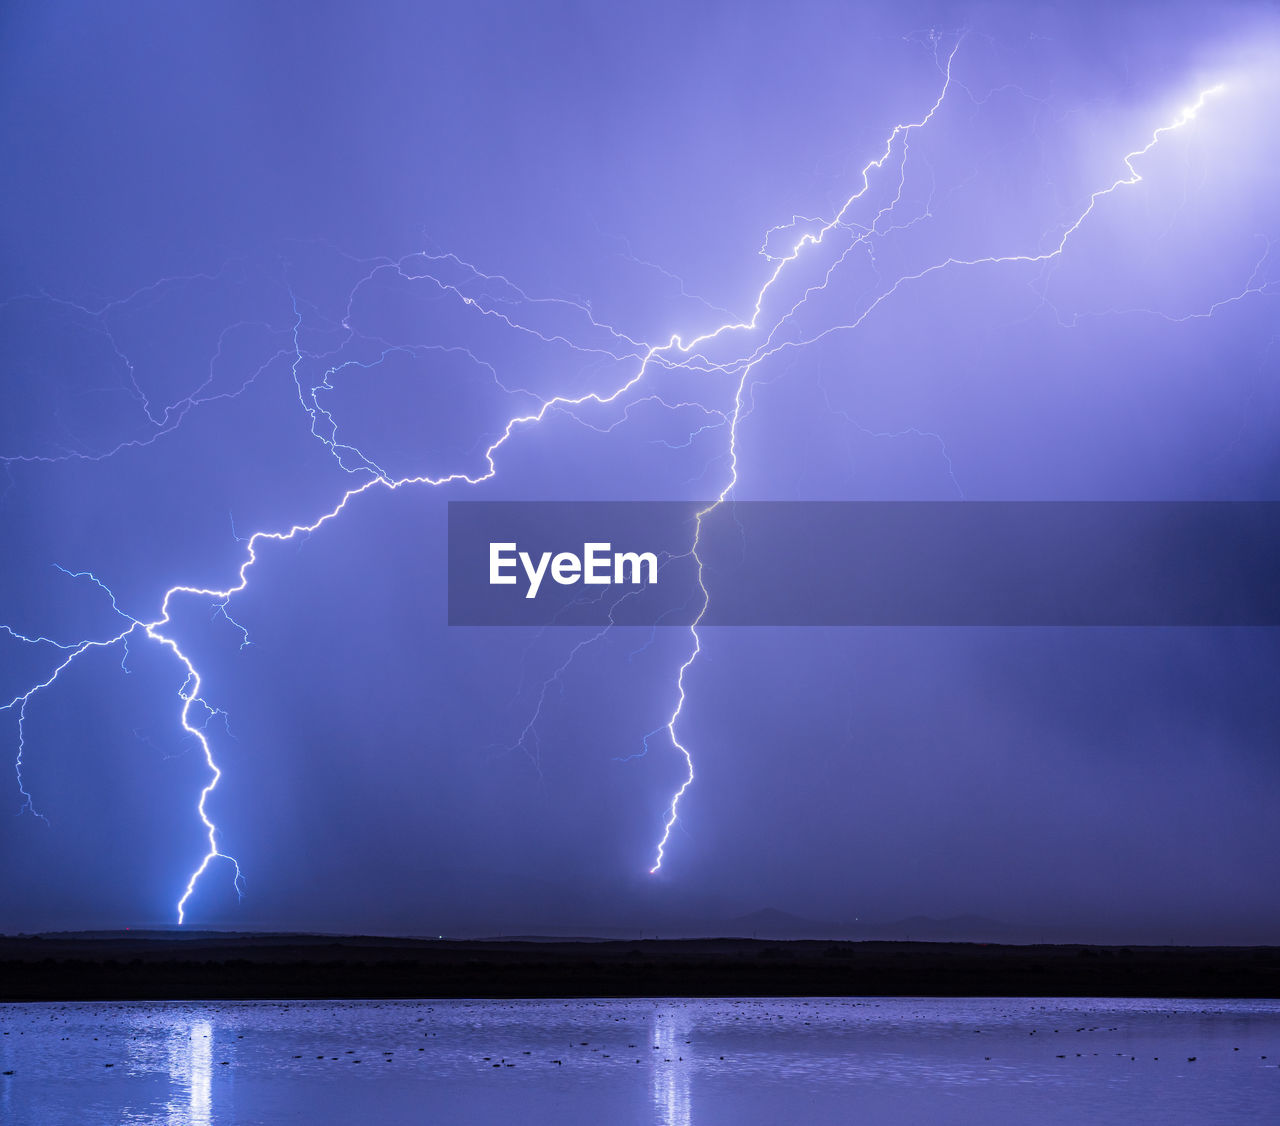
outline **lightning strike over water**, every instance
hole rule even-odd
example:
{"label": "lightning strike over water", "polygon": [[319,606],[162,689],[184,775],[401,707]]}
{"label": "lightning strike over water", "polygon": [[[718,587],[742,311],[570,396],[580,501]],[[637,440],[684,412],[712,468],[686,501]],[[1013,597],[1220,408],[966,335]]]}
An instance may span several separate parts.
{"label": "lightning strike over water", "polygon": [[[123,625],[114,633],[69,643],[0,626],[8,640],[56,654],[54,670],[0,706],[17,717],[16,778],[24,812],[43,818],[23,780],[28,708],[86,653],[120,646],[127,662],[129,644],[145,637],[167,652],[180,668],[178,724],[200,750],[208,776],[195,805],[208,847],[176,900],[176,921],[185,924],[197,885],[218,861],[230,867],[236,892],[243,895],[244,879],[238,860],[224,851],[208,803],[223,776],[207,728],[212,717],[226,715],[202,698],[204,679],[173,628],[172,610],[180,600],[204,601],[239,634],[241,649],[251,644],[249,631],[230,615],[229,604],[246,590],[263,549],[317,534],[370,494],[422,488],[478,487],[497,478],[501,453],[520,435],[558,415],[605,436],[622,427],[642,408],[694,416],[685,443],[654,439],[672,450],[687,447],[704,434],[723,434],[716,461],[725,467],[712,499],[698,511],[690,551],[696,565],[699,606],[689,627],[688,648],[674,675],[673,700],[664,723],[644,736],[644,750],[619,762],[642,756],[661,732],[675,752],[683,776],[663,812],[649,874],[662,870],[683,800],[695,780],[695,756],[683,728],[693,672],[704,649],[703,623],[713,598],[700,548],[704,519],[731,499],[740,481],[740,425],[753,409],[753,391],[766,360],[857,328],[897,293],[940,272],[994,266],[1043,266],[1064,256],[1074,238],[1109,197],[1143,181],[1140,164],[1166,137],[1191,125],[1226,88],[1218,84],[1205,89],[1173,119],[1155,127],[1146,142],[1118,157],[1122,173],[1081,200],[1071,219],[1036,249],[1002,248],[988,255],[949,255],[879,280],[845,320],[808,327],[802,320],[831,290],[838,271],[863,256],[878,269],[875,247],[891,235],[924,222],[930,209],[902,216],[913,138],[935,124],[958,83],[952,78],[960,44],[937,60],[939,89],[936,98],[915,119],[892,126],[878,155],[864,164],[854,179],[857,187],[827,219],[799,216],[766,232],[760,253],[769,267],[745,318],[729,318],[704,331],[648,344],[596,316],[587,302],[530,296],[501,274],[487,274],[453,254],[420,252],[396,259],[370,259],[346,301],[346,316],[328,328],[334,343],[321,353],[306,345],[306,304],[290,289],[293,323],[286,329],[256,322],[270,336],[290,339],[228,390],[217,390],[213,370],[227,340],[244,328],[240,322],[221,332],[208,379],[164,407],[151,402],[107,326],[110,315],[153,288],[100,307],[73,306],[77,314],[100,329],[128,373],[129,393],[146,417],[147,434],[97,450],[40,455],[23,452],[2,459],[6,464],[105,459],[168,437],[199,409],[247,394],[277,361],[286,361],[310,430],[343,472],[361,478],[318,517],[280,531],[257,531],[240,539],[244,552],[233,582],[222,587],[177,583],[163,592],[155,618],[135,617],[120,609],[111,590],[89,571],[64,573],[100,587]],[[499,393],[529,402],[479,445],[475,467],[438,472],[398,473],[385,456],[362,452],[360,439],[347,437],[330,402],[345,379],[384,368],[395,359],[429,354],[463,362]],[[626,374],[601,388],[544,395],[499,380],[497,367],[470,346],[361,338],[373,348],[368,358],[342,358],[342,347],[356,339],[355,304],[383,275],[433,288],[437,296],[542,348],[563,349],[602,365],[626,365]],[[543,685],[535,707],[513,746],[529,749],[549,693],[578,655],[608,629],[576,645]],[[945,442],[932,429],[862,427],[871,437],[917,436],[938,443],[952,484],[960,490]],[[1215,302],[1205,315],[1247,295],[1271,291],[1260,275],[1266,253],[1241,293]],[[683,380],[679,395],[649,385],[672,375]],[[644,263],[681,287],[685,284],[663,268]],[[578,340],[563,320],[584,326]],[[828,409],[853,421],[827,397]],[[528,324],[515,310],[534,310]],[[796,293],[782,297],[794,276]]]}

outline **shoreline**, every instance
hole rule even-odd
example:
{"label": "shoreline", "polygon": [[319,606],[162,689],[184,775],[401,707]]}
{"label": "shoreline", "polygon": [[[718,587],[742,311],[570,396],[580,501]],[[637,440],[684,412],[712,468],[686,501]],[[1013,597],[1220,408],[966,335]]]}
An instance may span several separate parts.
{"label": "shoreline", "polygon": [[566,940],[554,939],[439,940],[301,935],[26,936],[0,938],[0,1003],[55,1001],[151,1001],[558,998],[935,996],[1280,999],[1280,947],[1165,947],[743,939]]}

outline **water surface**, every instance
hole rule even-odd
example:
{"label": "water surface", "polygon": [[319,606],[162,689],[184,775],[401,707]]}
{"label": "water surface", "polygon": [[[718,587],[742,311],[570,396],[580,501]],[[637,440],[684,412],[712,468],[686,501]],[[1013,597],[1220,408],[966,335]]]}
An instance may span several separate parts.
{"label": "water surface", "polygon": [[661,1124],[668,1126],[771,1123],[1235,1123],[1280,1121],[1280,1001],[843,998],[839,999],[732,999],[33,1004],[0,1006],[0,1072],[0,1121],[15,1126],[159,1126],[367,1123],[371,1126],[457,1122]]}

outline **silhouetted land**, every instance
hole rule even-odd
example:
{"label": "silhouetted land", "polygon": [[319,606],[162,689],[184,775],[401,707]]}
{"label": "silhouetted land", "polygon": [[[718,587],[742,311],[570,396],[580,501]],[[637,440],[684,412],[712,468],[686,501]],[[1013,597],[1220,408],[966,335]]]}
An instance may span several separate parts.
{"label": "silhouetted land", "polygon": [[298,998],[678,996],[1090,996],[1252,998],[1280,998],[1280,947],[1105,947],[1066,945],[1019,946],[947,943],[715,940],[611,941],[427,940],[287,935],[205,934],[177,937],[170,935],[53,936],[0,938],[0,1001]]}

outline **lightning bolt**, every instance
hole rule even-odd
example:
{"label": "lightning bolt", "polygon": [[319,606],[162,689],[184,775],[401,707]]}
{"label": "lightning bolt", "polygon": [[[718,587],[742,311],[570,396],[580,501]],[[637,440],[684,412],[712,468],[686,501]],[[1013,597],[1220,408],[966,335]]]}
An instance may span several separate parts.
{"label": "lightning bolt", "polygon": [[[385,271],[407,282],[427,284],[481,316],[547,346],[565,347],[608,363],[634,365],[613,388],[547,397],[503,384],[493,367],[467,349],[457,349],[487,371],[503,393],[531,398],[529,410],[514,414],[480,452],[480,467],[470,471],[395,476],[339,435],[338,422],[320,399],[348,368],[374,368],[395,354],[451,350],[428,344],[404,345],[375,340],[376,359],[328,364],[318,377],[305,375],[308,361],[325,360],[302,347],[303,305],[291,290],[292,377],[313,436],[325,445],[344,473],[364,477],[315,520],[238,539],[245,551],[233,582],[222,589],[176,584],[163,592],[157,616],[146,621],[121,611],[108,587],[87,571],[74,574],[100,586],[125,624],[116,634],[69,644],[0,626],[10,638],[31,647],[52,646],[59,658],[51,674],[0,707],[18,716],[17,777],[25,811],[40,816],[22,781],[27,706],[85,652],[121,645],[126,655],[130,638],[144,637],[169,651],[181,671],[179,722],[201,749],[209,776],[195,806],[208,846],[175,905],[180,925],[201,877],[219,860],[231,866],[236,891],[243,892],[243,875],[236,859],[223,851],[207,804],[222,777],[206,728],[211,717],[224,714],[201,698],[202,676],[170,630],[172,605],[179,599],[205,600],[240,632],[243,647],[250,637],[226,610],[231,600],[246,589],[262,548],[307,537],[333,521],[368,492],[416,487],[479,486],[498,475],[498,453],[517,435],[560,413],[594,428],[587,414],[616,404],[623,412],[604,432],[624,423],[635,406],[648,401],[668,410],[696,409],[707,420],[691,433],[689,442],[705,430],[724,429],[727,470],[720,490],[696,515],[691,554],[696,562],[698,608],[689,627],[689,648],[675,675],[673,704],[665,723],[645,736],[644,744],[663,731],[683,765],[683,779],[665,808],[650,874],[661,871],[683,798],[695,780],[694,757],[681,732],[689,696],[688,680],[703,650],[702,624],[712,603],[701,552],[704,521],[730,498],[739,481],[739,427],[750,412],[759,365],[784,351],[803,348],[837,332],[851,331],[900,290],[939,271],[999,265],[1043,264],[1062,256],[1074,235],[1107,197],[1143,179],[1136,164],[1168,134],[1186,127],[1223,87],[1211,87],[1122,159],[1124,172],[1109,185],[1094,191],[1048,249],[971,258],[948,257],[892,280],[849,321],[791,338],[784,336],[810,298],[823,291],[842,264],[886,234],[920,220],[888,223],[901,203],[912,137],[934,121],[953,86],[952,69],[959,43],[942,59],[933,43],[941,81],[939,95],[918,119],[893,126],[880,154],[861,168],[858,186],[828,220],[799,216],[767,232],[760,253],[770,267],[746,318],[731,318],[688,340],[674,333],[664,343],[647,344],[596,318],[588,302],[530,296],[503,275],[489,275],[454,255],[421,252],[398,259],[370,259],[367,272],[350,293],[345,316],[332,328],[340,342],[331,355],[357,336],[351,325],[356,294]],[[155,409],[128,367],[130,384],[152,430],[145,440],[125,441],[98,454],[74,453],[52,458],[28,456],[0,460],[60,460],[63,456],[101,458],[133,445],[147,444],[172,431],[193,408],[215,397],[208,381],[166,408]],[[697,401],[674,401],[655,392],[629,396],[656,370],[728,380],[732,404],[721,410]],[[847,236],[847,245],[781,315],[766,319],[765,307],[792,265],[838,235]],[[582,318],[600,340],[586,346],[556,330],[523,323],[510,310],[520,304]],[[854,222],[853,213],[885,169],[897,169],[896,193],[866,221]],[[532,734],[550,687],[597,634],[577,646],[544,684],[537,710],[520,735],[519,746]],[[758,342],[727,361],[712,358],[711,347],[738,337]],[[233,393],[242,392],[277,357],[272,357]],[[112,308],[77,309],[100,320]],[[912,434],[942,441],[937,434],[909,429]],[[790,249],[774,245],[789,232]]]}
{"label": "lightning bolt", "polygon": [[[1178,130],[1194,119],[1210,98],[1223,92],[1223,84],[1205,90],[1170,123],[1154,130],[1148,143],[1122,157],[1127,174],[1106,187],[1092,193],[1083,211],[1063,232],[1056,246],[1038,254],[1011,254],[970,259],[949,258],[897,280],[849,324],[829,328],[801,342],[773,343],[779,329],[816,290],[823,288],[835,269],[834,264],[825,274],[823,285],[810,287],[780,321],[742,369],[728,425],[729,443],[729,475],[724,487],[714,501],[697,514],[693,552],[698,565],[698,581],[703,603],[691,626],[692,649],[676,675],[676,703],[666,726],[671,742],[685,763],[686,777],[671,799],[650,875],[660,871],[671,833],[678,819],[680,802],[696,777],[692,755],[677,733],[677,726],[687,702],[685,678],[703,650],[699,627],[710,605],[710,593],[705,584],[704,563],[699,551],[704,519],[724,503],[738,482],[738,425],[750,373],[757,364],[786,348],[801,347],[834,333],[854,329],[903,286],[948,268],[1011,263],[1045,263],[1062,255],[1072,235],[1085,223],[1100,201],[1122,188],[1141,182],[1142,177],[1133,162],[1153,150],[1163,135]],[[745,324],[727,325],[691,342],[695,345],[731,329],[755,329],[767,294],[787,264],[797,259],[807,246],[820,244],[829,232],[837,228],[853,205],[869,190],[871,172],[885,167],[897,138],[904,138],[903,166],[905,170],[907,140],[912,131],[925,127],[941,106],[951,84],[951,68],[958,46],[948,57],[943,91],[927,114],[915,123],[895,126],[882,156],[864,166],[861,173],[862,186],[816,234],[805,234],[779,262],[758,295],[752,319]],[[879,212],[862,238],[875,230],[878,223],[901,199],[902,182],[893,202]],[[848,249],[837,259],[837,265],[848,257]]]}
{"label": "lightning bolt", "polygon": [[[1019,263],[1046,263],[1062,256],[1071,238],[1106,197],[1143,179],[1134,162],[1151,151],[1164,135],[1180,129],[1196,118],[1209,100],[1226,89],[1220,84],[1205,90],[1170,123],[1156,128],[1145,145],[1124,155],[1122,162],[1127,174],[1091,194],[1079,215],[1063,230],[1056,245],[1040,253],[1015,253],[968,259],[950,257],[898,279],[869,304],[853,322],[827,328],[804,340],[776,342],[779,331],[814,294],[824,289],[834,273],[853,251],[879,232],[881,222],[901,202],[910,135],[928,125],[943,104],[952,85],[952,67],[959,45],[947,56],[941,93],[919,121],[899,124],[890,132],[881,155],[862,166],[859,189],[849,196],[832,218],[823,222],[806,216],[793,216],[790,223],[769,229],[759,253],[775,266],[756,295],[750,319],[728,322],[686,342],[675,336],[665,350],[693,355],[698,347],[733,331],[748,333],[758,330],[767,297],[787,268],[810,247],[820,246],[831,232],[845,227],[850,210],[871,190],[872,174],[883,169],[894,154],[895,142],[902,141],[897,192],[891,202],[882,207],[827,269],[820,284],[810,286],[774,325],[762,343],[741,362],[732,407],[726,418],[729,468],[725,484],[714,500],[696,514],[692,553],[696,562],[701,604],[689,628],[692,645],[676,676],[675,701],[664,730],[683,763],[686,775],[668,805],[650,874],[656,874],[662,866],[683,798],[695,779],[694,758],[677,730],[687,702],[686,678],[702,652],[701,625],[710,606],[710,592],[705,583],[705,564],[700,552],[704,519],[725,503],[738,483],[738,433],[752,372],[760,363],[786,349],[800,348],[837,332],[852,330],[904,286],[950,268]],[[773,254],[769,248],[774,235],[801,225],[818,226],[800,237],[785,254]],[[951,481],[960,489],[941,436],[912,429],[900,432],[931,438],[940,443]],[[1245,293],[1263,292],[1256,282],[1260,262]],[[559,680],[580,646],[553,675]],[[642,754],[647,752],[656,730],[646,734]],[[522,735],[527,735],[537,720],[536,713]]]}

